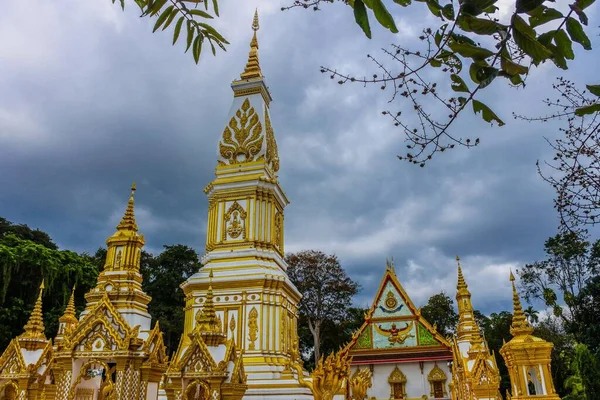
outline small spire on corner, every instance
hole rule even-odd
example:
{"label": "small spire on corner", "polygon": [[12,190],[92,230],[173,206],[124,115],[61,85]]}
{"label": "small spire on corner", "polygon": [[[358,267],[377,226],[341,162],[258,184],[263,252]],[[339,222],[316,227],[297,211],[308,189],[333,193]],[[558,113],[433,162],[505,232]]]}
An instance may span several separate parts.
{"label": "small spire on corner", "polygon": [[126,210],[120,222],[117,227],[117,230],[121,231],[126,230],[137,232],[138,228],[135,220],[134,209],[134,197],[136,189],[136,185],[134,180],[131,187],[131,193]]}

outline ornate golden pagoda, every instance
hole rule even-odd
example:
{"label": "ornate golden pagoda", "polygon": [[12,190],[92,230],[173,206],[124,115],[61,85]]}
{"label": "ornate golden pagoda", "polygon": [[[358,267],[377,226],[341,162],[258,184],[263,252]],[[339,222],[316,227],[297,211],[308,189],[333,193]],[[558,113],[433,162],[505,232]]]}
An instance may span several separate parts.
{"label": "ornate golden pagoda", "polygon": [[42,297],[44,285],[42,281],[38,296],[32,312],[22,334],[13,339],[0,357],[0,399],[16,400],[37,399],[44,389],[45,378],[48,373],[53,354],[52,341],[47,339],[44,333],[44,327],[42,311]]}
{"label": "ornate golden pagoda", "polygon": [[482,337],[477,323],[474,316],[474,311],[471,300],[471,295],[463,275],[459,257],[457,255],[458,273],[457,292],[456,297],[459,314],[459,320],[456,333],[453,339],[452,348],[453,357],[452,368],[452,381],[450,385],[453,399],[458,400],[468,399],[479,400],[497,400],[502,399],[499,390],[500,376],[495,357],[488,347],[487,343]]}
{"label": "ornate golden pagoda", "polygon": [[98,275],[96,287],[86,294],[86,307],[77,321],[75,314],[74,291],[63,315],[59,320],[59,330],[55,343],[53,363],[51,367],[52,379],[48,381],[57,397],[46,397],[66,400],[93,399],[157,399],[159,382],[167,366],[167,358],[158,322],[151,329],[151,318],[146,308],[151,299],[142,289],[142,277],[139,270],[141,249],[145,239],[139,234],[134,213],[135,183],[131,189],[131,193],[125,213],[117,227],[117,231],[107,241],[107,255],[103,271]]}
{"label": "ornate golden pagoda", "polygon": [[[227,336],[223,331],[229,329],[223,325],[215,310],[212,287],[209,286],[206,299],[202,308],[196,315],[196,325],[191,334],[182,336],[178,349],[165,376],[165,389],[168,400],[182,399],[208,399],[241,400],[247,388],[242,354],[237,351],[233,337],[227,341]],[[212,284],[212,270],[209,275]]]}
{"label": "ornate golden pagoda", "polygon": [[[206,324],[205,319],[195,318],[204,305],[214,303],[215,316],[228,326],[224,331],[228,340],[234,340],[238,349],[243,350],[244,365],[248,375],[246,396],[261,398],[283,398],[310,399],[310,391],[299,383],[297,374],[290,364],[298,362],[297,311],[301,295],[288,278],[284,258],[284,208],[289,202],[278,181],[279,159],[277,146],[270,116],[269,105],[272,99],[259,64],[257,32],[259,28],[258,14],[255,13],[252,24],[253,33],[246,65],[239,79],[232,81],[233,103],[218,145],[218,159],[214,179],[204,190],[208,197],[208,222],[205,254],[202,259],[203,268],[184,282],[181,286],[186,296],[184,338],[192,334],[198,324]],[[208,270],[215,276],[210,278]]]}
{"label": "ornate golden pagoda", "polygon": [[529,400],[544,399],[559,400],[560,398],[555,391],[551,371],[551,355],[553,344],[532,335],[534,330],[525,316],[520,301],[518,293],[516,289],[514,276],[511,271],[510,276],[513,293],[513,305],[514,309],[512,325],[510,330],[513,337],[509,342],[504,344],[500,351],[505,361],[510,376],[512,396],[507,396],[515,400]]}

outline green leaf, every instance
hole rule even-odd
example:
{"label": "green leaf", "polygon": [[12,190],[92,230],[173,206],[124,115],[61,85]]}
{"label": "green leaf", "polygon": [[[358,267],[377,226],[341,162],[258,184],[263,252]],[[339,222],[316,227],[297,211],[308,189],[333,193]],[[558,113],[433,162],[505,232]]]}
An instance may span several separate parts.
{"label": "green leaf", "polygon": [[214,0],[212,1],[213,3],[213,8],[216,16],[220,16],[219,15],[218,0]]}
{"label": "green leaf", "polygon": [[600,111],[600,103],[595,103],[597,104],[594,104],[578,108],[575,111],[575,115],[580,116],[582,116],[598,112]]}
{"label": "green leaf", "polygon": [[437,68],[441,67],[442,63],[440,60],[432,58],[432,59],[429,60],[429,64],[433,67]]}
{"label": "green leaf", "polygon": [[381,0],[372,0],[373,6],[373,11],[376,18],[381,25],[388,29],[393,33],[398,33],[398,30],[396,26],[393,18]]}
{"label": "green leaf", "polygon": [[433,15],[442,19],[443,21],[442,12],[442,8],[436,0],[428,0],[426,3],[429,9],[432,14]]}
{"label": "green leaf", "polygon": [[204,11],[197,9],[193,9],[189,10],[189,12],[191,15],[195,15],[199,16],[203,18],[209,19],[213,19],[213,16]]}
{"label": "green leaf", "polygon": [[224,43],[229,44],[229,42],[211,26],[205,23],[200,22],[198,25],[206,29],[207,33],[211,35],[217,40]]}
{"label": "green leaf", "polygon": [[576,0],[575,3],[575,4],[579,9],[584,10],[595,2],[595,0]]}
{"label": "green leaf", "polygon": [[546,0],[516,0],[516,12],[519,13],[526,13],[533,10],[541,5]]}
{"label": "green leaf", "polygon": [[520,75],[515,75],[511,77],[510,80],[513,85],[517,86],[522,84],[524,88],[525,85]]}
{"label": "green leaf", "polygon": [[588,18],[586,14],[578,7],[575,5],[572,4],[568,6],[577,14],[579,19],[582,24],[587,26],[588,24]]}
{"label": "green leaf", "polygon": [[525,74],[528,72],[528,68],[512,61],[510,58],[503,55],[501,58],[501,69],[511,76]]}
{"label": "green leaf", "polygon": [[461,26],[464,30],[472,32],[483,35],[491,35],[503,30],[503,31],[507,31],[507,27],[494,21],[488,19],[478,18],[469,16],[465,16],[461,18]]}
{"label": "green leaf", "polygon": [[495,78],[499,73],[498,69],[491,67],[482,67],[477,70],[476,76],[479,81],[479,88],[484,88],[490,84]]}
{"label": "green leaf", "polygon": [[563,18],[562,13],[555,9],[551,8],[544,8],[543,12],[538,15],[532,16],[528,19],[532,28],[539,26],[556,19]]}
{"label": "green leaf", "polygon": [[580,23],[572,17],[568,17],[566,24],[567,31],[572,40],[582,45],[584,49],[588,50],[592,49],[590,40],[585,33]]}
{"label": "green leaf", "polygon": [[452,33],[451,36],[452,39],[458,43],[466,43],[470,44],[474,46],[478,46],[477,45],[472,39],[467,36],[454,33]]}
{"label": "green leaf", "polygon": [[451,82],[451,87],[454,91],[459,92],[469,92],[469,91],[468,87],[464,81],[460,76],[456,74],[452,74],[451,76],[452,84]]}
{"label": "green leaf", "polygon": [[211,50],[213,54],[214,57],[216,54],[216,50],[214,45],[212,41],[210,39],[209,41],[211,48]]}
{"label": "green leaf", "polygon": [[404,7],[405,7],[411,4],[411,0],[394,0],[395,3],[400,5]]}
{"label": "green leaf", "polygon": [[455,73],[460,73],[462,69],[462,62],[460,58],[455,55],[455,53],[446,50],[442,50],[437,58],[443,63],[454,70]]}
{"label": "green leaf", "polygon": [[156,0],[151,3],[149,2],[147,9],[146,14],[150,14],[148,15],[153,16],[160,12],[160,11],[164,5],[167,1],[168,0]]}
{"label": "green leaf", "polygon": [[561,55],[563,57],[570,60],[574,60],[574,53],[572,49],[572,42],[565,31],[561,29],[556,32],[554,39],[556,46],[556,48]]}
{"label": "green leaf", "polygon": [[449,42],[449,47],[455,52],[459,54],[464,57],[475,59],[485,59],[495,54],[490,50],[469,44],[465,43],[458,43],[454,41]]}
{"label": "green leaf", "polygon": [[199,61],[201,51],[203,39],[202,36],[198,35],[195,39],[192,47],[193,55],[196,65]]}
{"label": "green leaf", "polygon": [[549,47],[547,46],[551,45],[552,40],[556,34],[556,30],[551,30],[549,31],[544,33],[538,36],[537,40],[544,46]]}
{"label": "green leaf", "polygon": [[180,11],[176,8],[173,8],[167,20],[163,26],[162,30],[165,30],[172,22],[179,12]]}
{"label": "green leaf", "polygon": [[463,0],[461,3],[461,10],[462,10],[461,14],[467,15],[476,16],[480,14],[486,10],[490,10],[498,0]]}
{"label": "green leaf", "polygon": [[173,41],[173,45],[175,44],[179,37],[182,25],[185,19],[184,15],[183,17],[182,15],[177,22],[174,31]]}
{"label": "green leaf", "polygon": [[154,32],[162,25],[170,14],[174,7],[172,4],[171,6],[167,7],[159,17],[156,22],[154,26],[153,31]]}
{"label": "green leaf", "polygon": [[450,20],[454,20],[455,17],[454,10],[452,3],[448,3],[450,4],[446,4],[442,9],[442,15],[448,19]]}
{"label": "green leaf", "polygon": [[515,41],[521,50],[530,56],[535,65],[542,61],[552,56],[552,52],[540,43],[536,38],[535,31],[517,14],[513,14],[512,22],[513,30],[513,36]]}
{"label": "green leaf", "polygon": [[473,99],[472,101],[473,105],[473,110],[475,114],[481,112],[483,119],[487,122],[497,121],[498,126],[503,126],[504,122],[487,106],[481,102],[477,100]]}
{"label": "green leaf", "polygon": [[600,85],[585,85],[589,92],[595,95],[600,97]]}
{"label": "green leaf", "polygon": [[371,40],[371,32],[369,24],[368,17],[365,5],[362,0],[354,0],[354,14],[356,23],[360,26],[367,37]]}
{"label": "green leaf", "polygon": [[187,41],[186,48],[185,52],[187,52],[189,49],[192,43],[192,41],[194,37],[194,27],[191,20],[188,20],[187,23]]}

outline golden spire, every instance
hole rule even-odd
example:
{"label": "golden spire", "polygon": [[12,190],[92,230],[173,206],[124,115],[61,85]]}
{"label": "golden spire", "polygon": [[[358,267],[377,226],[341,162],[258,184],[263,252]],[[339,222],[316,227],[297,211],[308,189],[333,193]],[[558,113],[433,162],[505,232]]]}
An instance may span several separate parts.
{"label": "golden spire", "polygon": [[468,291],[468,287],[464,279],[460,262],[460,258],[457,254],[456,259],[458,266],[458,278],[457,289],[460,293],[461,290],[465,291],[464,290]]}
{"label": "golden spire", "polygon": [[75,310],[74,293],[75,295],[75,286],[73,286],[72,290],[67,306],[63,315],[59,318],[59,322],[70,323],[76,323],[77,321]]}
{"label": "golden spire", "polygon": [[468,286],[464,278],[460,262],[460,258],[457,254],[456,258],[458,275],[457,284],[457,294],[456,296],[459,314],[459,322],[457,328],[457,335],[459,339],[469,338],[472,345],[470,350],[481,350],[483,341],[479,331],[479,328],[475,320],[473,307],[471,301],[471,294],[468,289]]}
{"label": "golden spire", "polygon": [[212,284],[213,273],[210,269],[209,278],[210,279],[206,297],[202,310],[197,313],[196,318],[197,325],[195,331],[202,336],[206,344],[210,346],[214,346],[223,343],[226,336],[223,332],[223,329],[220,323],[217,315],[215,309],[213,297]]}
{"label": "golden spire", "polygon": [[259,27],[258,13],[256,9],[254,16],[252,26],[253,32],[253,37],[250,43],[250,49],[247,63],[243,73],[239,76],[244,80],[246,79],[259,78],[263,78],[262,72],[260,68],[259,62],[258,51],[259,47],[256,33]]}
{"label": "golden spire", "polygon": [[20,336],[21,338],[34,339],[39,339],[46,340],[44,332],[45,328],[43,320],[42,307],[42,295],[44,287],[44,283],[42,280],[38,297],[28,321],[24,328],[25,332]]}
{"label": "golden spire", "polygon": [[510,330],[511,334],[514,336],[528,335],[532,334],[534,329],[526,318],[521,305],[520,300],[515,284],[515,278],[511,270],[510,275],[510,280],[512,284],[513,296],[513,306],[514,308],[512,324]]}
{"label": "golden spire", "polygon": [[125,213],[117,227],[117,230],[121,231],[126,230],[137,232],[138,228],[135,220],[134,209],[134,195],[136,188],[135,182],[133,182],[131,188],[131,193]]}

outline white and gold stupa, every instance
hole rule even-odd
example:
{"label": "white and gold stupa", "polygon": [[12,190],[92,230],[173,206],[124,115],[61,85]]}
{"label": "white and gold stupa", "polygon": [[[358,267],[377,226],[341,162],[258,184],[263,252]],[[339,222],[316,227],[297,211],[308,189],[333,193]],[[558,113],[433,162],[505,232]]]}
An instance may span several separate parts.
{"label": "white and gold stupa", "polygon": [[[216,177],[205,189],[209,201],[206,252],[202,259],[204,267],[181,285],[186,296],[184,337],[190,335],[195,328],[197,312],[201,312],[211,284],[214,308],[227,340],[233,339],[237,349],[242,351],[247,383],[244,399],[313,399],[310,390],[300,385],[295,369],[290,367],[298,362],[297,310],[301,296],[286,274],[287,266],[284,260],[284,208],[289,202],[278,181],[279,160],[277,146],[269,113],[269,105],[272,99],[259,65],[257,31],[260,25],[256,13],[252,25],[254,31],[247,63],[239,78],[232,82],[234,97],[225,128],[219,141]],[[213,275],[212,282],[209,278],[210,270]]]}

